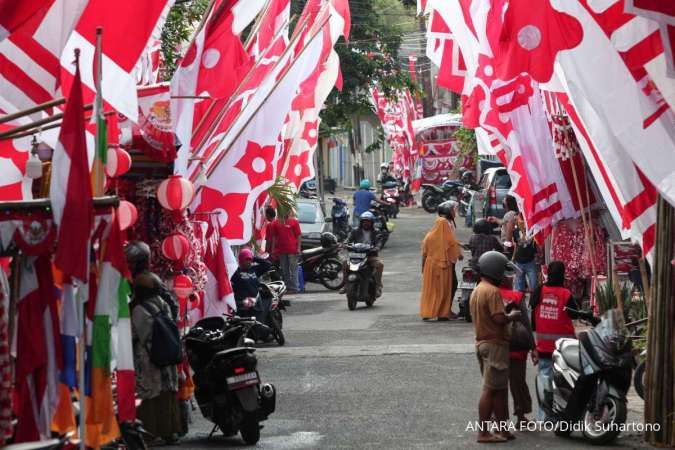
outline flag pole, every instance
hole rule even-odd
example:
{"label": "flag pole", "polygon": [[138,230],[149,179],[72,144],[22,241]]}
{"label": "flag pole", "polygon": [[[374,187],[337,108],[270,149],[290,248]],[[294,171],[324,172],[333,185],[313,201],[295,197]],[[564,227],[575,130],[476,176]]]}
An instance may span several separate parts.
{"label": "flag pole", "polygon": [[102,27],[97,27],[96,32],[95,72],[94,79],[96,94],[94,102],[94,118],[96,122],[96,153],[92,170],[93,174],[93,197],[102,196],[105,183],[105,174],[103,165],[106,159],[104,152],[107,152],[107,139],[105,127],[105,119],[102,114],[103,110],[102,91]]}

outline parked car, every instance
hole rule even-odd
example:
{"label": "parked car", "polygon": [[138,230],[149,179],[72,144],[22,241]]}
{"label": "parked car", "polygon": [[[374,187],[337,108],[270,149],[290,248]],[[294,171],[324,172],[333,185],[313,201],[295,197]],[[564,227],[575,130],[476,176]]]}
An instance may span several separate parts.
{"label": "parked car", "polygon": [[300,224],[302,239],[302,250],[321,246],[321,233],[331,230],[330,222],[331,218],[326,216],[324,209],[318,199],[303,199],[301,198],[297,200],[297,218]]}
{"label": "parked car", "polygon": [[496,168],[489,168],[485,170],[480,181],[479,185],[483,194],[483,202],[481,210],[484,217],[493,216],[498,218],[502,218],[506,212],[503,205],[504,197],[508,194],[512,184],[511,180],[506,168],[502,167]]}

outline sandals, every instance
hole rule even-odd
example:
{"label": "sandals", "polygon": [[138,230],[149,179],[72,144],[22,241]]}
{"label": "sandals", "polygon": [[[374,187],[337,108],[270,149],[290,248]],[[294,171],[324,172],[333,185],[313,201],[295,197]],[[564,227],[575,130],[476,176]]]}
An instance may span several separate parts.
{"label": "sandals", "polygon": [[479,436],[477,439],[477,443],[485,443],[489,444],[496,443],[502,443],[507,442],[507,438],[498,435],[490,434],[489,435],[483,436]]}

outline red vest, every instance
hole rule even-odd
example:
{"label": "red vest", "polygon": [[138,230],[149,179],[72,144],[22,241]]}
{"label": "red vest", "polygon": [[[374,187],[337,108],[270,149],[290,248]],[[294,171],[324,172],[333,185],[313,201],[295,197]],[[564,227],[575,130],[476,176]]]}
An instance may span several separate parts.
{"label": "red vest", "polygon": [[[505,308],[509,303],[514,303],[518,308],[524,296],[523,292],[508,289],[504,288],[500,288],[500,291]],[[510,354],[510,358],[520,360],[526,360],[528,352],[526,351],[511,351]]]}
{"label": "red vest", "polygon": [[555,341],[560,338],[575,338],[575,331],[573,323],[564,309],[571,295],[568,289],[561,287],[555,287],[543,286],[541,290],[541,297],[538,304],[535,309],[536,348],[538,352],[545,353],[552,353],[555,348]]}

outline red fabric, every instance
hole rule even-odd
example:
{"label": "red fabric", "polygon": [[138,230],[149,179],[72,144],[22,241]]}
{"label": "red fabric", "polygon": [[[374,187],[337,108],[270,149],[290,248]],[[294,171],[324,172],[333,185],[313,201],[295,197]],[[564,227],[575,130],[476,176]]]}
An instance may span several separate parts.
{"label": "red fabric", "polygon": [[[504,288],[500,288],[500,292],[503,300],[504,306],[512,303],[517,306],[519,306],[524,296],[522,292]],[[511,359],[520,360],[526,360],[528,351],[513,351],[509,353]]]}
{"label": "red fabric", "polygon": [[288,218],[283,225],[278,219],[272,222],[268,227],[268,240],[275,239],[275,245],[273,251],[275,255],[282,254],[296,254],[298,250],[298,238],[301,233],[299,222],[293,218]]}
{"label": "red fabric", "polygon": [[[574,336],[575,332],[573,323],[564,309],[572,293],[568,289],[561,287],[555,287],[543,286],[541,292],[541,299],[535,309],[535,317],[537,334],[567,335]],[[536,348],[538,352],[545,353],[552,353],[555,348],[555,339],[540,339],[539,336],[536,340]]]}

